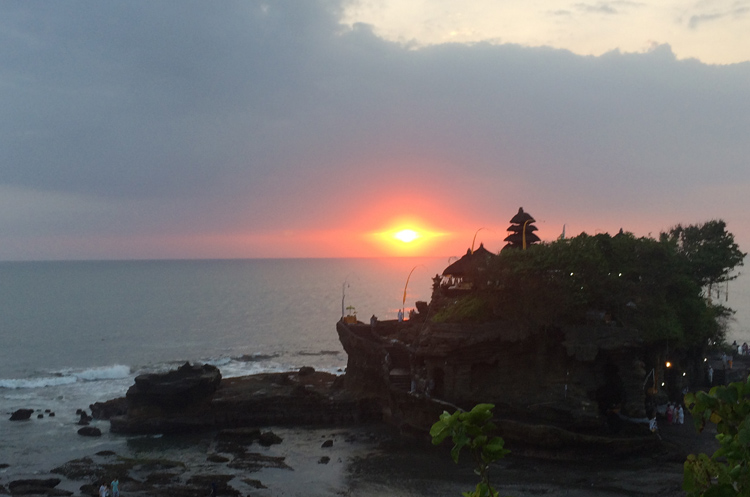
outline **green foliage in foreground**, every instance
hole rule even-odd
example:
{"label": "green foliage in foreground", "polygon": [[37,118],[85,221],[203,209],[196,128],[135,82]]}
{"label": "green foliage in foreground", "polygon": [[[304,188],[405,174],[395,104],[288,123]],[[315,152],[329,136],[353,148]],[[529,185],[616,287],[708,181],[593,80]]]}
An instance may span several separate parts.
{"label": "green foliage in foreground", "polygon": [[715,386],[708,392],[688,393],[685,397],[685,403],[693,416],[697,428],[700,432],[708,422],[715,423],[718,433],[716,437],[721,446],[710,458],[707,454],[689,455],[684,465],[683,488],[689,497],[729,497],[750,495],[750,377],[747,382],[732,383],[727,386]]}
{"label": "green foliage in foreground", "polygon": [[431,427],[430,433],[433,445],[439,445],[450,436],[454,444],[451,450],[451,456],[454,462],[458,463],[460,451],[466,447],[472,454],[475,465],[475,473],[480,477],[480,481],[473,492],[463,492],[464,497],[498,497],[498,492],[490,485],[489,472],[489,464],[502,458],[510,452],[504,448],[504,440],[500,437],[491,435],[496,431],[496,427],[492,422],[494,404],[478,404],[469,412],[459,410],[452,414],[445,411],[440,416],[439,420]]}

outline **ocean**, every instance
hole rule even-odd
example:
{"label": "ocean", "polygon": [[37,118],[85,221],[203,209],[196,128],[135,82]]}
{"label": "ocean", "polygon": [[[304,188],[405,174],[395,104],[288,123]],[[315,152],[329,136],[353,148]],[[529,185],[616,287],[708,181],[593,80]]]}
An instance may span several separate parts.
{"label": "ocean", "polygon": [[[44,475],[55,465],[105,449],[129,453],[166,448],[164,443],[152,437],[128,437],[108,433],[108,422],[93,422],[105,432],[100,439],[78,436],[76,409],[88,409],[89,404],[123,396],[137,374],[169,370],[187,362],[216,364],[225,378],[262,372],[291,371],[304,366],[341,374],[348,361],[335,332],[335,324],[350,305],[365,323],[375,314],[379,319],[395,319],[406,293],[405,308],[413,308],[416,301],[430,299],[432,278],[449,264],[448,258],[392,258],[388,259],[267,259],[245,260],[21,262],[0,262],[0,417],[0,466],[0,485],[14,478]],[[744,278],[732,283],[728,304],[740,311],[729,332],[729,341],[750,341],[747,324],[748,285]],[[23,407],[37,411],[28,422],[8,422],[11,413]],[[298,462],[298,474],[322,475],[320,466]],[[205,451],[194,454],[196,464],[205,459]]]}
{"label": "ocean", "polygon": [[[432,278],[449,264],[446,258],[392,258],[388,259],[288,259],[144,261],[0,262],[0,416],[0,464],[12,464],[0,472],[4,476],[40,474],[63,462],[106,447],[116,449],[127,444],[129,438],[108,434],[108,423],[100,422],[104,437],[93,439],[77,435],[77,409],[124,395],[137,374],[170,370],[188,361],[217,365],[225,378],[263,372],[290,371],[306,366],[335,373],[343,372],[347,359],[334,328],[343,312],[356,311],[360,320],[368,321],[373,314],[380,319],[395,319],[406,289],[406,309],[413,308],[417,300],[430,300]],[[23,407],[37,411],[28,422],[8,422],[11,413]]]}

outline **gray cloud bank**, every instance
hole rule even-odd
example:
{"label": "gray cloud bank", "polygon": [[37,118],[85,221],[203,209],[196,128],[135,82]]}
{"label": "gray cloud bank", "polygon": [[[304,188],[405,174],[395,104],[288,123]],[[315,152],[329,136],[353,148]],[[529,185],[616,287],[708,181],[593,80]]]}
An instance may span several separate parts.
{"label": "gray cloud bank", "polygon": [[[563,50],[487,44],[446,44],[413,51],[377,38],[367,25],[346,29],[338,24],[339,5],[331,1],[225,2],[154,2],[150,1],[0,2],[0,230],[7,239],[0,258],[28,258],[25,242],[57,236],[170,236],[274,229],[331,228],[351,221],[344,207],[385,194],[430,193],[480,223],[499,216],[502,224],[522,204],[557,228],[574,218],[586,219],[589,227],[615,230],[622,226],[657,230],[670,224],[723,217],[745,242],[750,242],[749,199],[750,63],[711,67],[694,60],[676,60],[667,44],[643,54],[608,53],[600,57],[582,57]],[[31,253],[39,257],[78,257],[37,246]],[[182,256],[168,252],[130,255]]]}

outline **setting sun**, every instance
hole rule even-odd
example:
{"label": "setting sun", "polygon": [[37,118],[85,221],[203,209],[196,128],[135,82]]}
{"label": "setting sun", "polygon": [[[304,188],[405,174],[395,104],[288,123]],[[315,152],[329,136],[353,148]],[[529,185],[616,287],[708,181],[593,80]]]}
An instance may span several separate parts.
{"label": "setting sun", "polygon": [[405,243],[409,243],[414,241],[421,237],[419,233],[411,229],[403,229],[393,234],[393,237],[398,240]]}
{"label": "setting sun", "polygon": [[430,227],[423,220],[410,217],[395,218],[382,229],[369,234],[370,239],[386,254],[400,256],[419,256],[427,254],[434,250],[437,239],[445,237],[446,233],[436,231]]}

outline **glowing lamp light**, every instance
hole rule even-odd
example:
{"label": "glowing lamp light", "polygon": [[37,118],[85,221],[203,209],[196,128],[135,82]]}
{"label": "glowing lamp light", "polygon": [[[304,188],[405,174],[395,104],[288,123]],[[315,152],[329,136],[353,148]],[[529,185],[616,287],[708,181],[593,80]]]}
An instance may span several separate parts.
{"label": "glowing lamp light", "polygon": [[664,387],[665,385],[664,381],[663,383],[662,381],[661,386]]}
{"label": "glowing lamp light", "polygon": [[667,361],[665,364],[666,367],[669,368],[672,366],[671,362]]}

